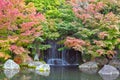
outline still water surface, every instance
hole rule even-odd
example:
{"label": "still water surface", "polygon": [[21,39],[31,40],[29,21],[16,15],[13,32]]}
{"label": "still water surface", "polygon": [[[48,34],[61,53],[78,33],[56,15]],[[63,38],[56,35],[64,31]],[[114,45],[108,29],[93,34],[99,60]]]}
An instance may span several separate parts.
{"label": "still water surface", "polygon": [[31,69],[27,70],[25,69],[23,70],[18,71],[14,70],[16,71],[8,70],[4,71],[6,70],[0,70],[0,80],[120,80],[120,77],[116,77],[118,78],[116,79],[112,77],[111,79],[111,76],[106,77],[108,78],[105,77],[104,79],[98,74],[94,74],[82,73],[78,68],[72,67],[51,67],[51,71],[50,72],[46,71],[48,72],[38,72],[34,70],[29,70]]}

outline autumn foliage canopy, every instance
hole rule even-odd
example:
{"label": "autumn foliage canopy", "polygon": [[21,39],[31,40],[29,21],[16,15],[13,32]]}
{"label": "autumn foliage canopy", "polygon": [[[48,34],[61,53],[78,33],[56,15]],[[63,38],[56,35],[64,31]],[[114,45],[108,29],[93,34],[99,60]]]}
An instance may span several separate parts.
{"label": "autumn foliage canopy", "polygon": [[45,21],[45,17],[41,14],[36,12],[36,8],[35,8],[33,3],[30,3],[26,5],[24,1],[25,0],[0,0],[0,57],[6,59],[7,59],[12,56],[14,52],[15,55],[22,55],[23,53],[26,54],[30,52],[26,49],[27,45],[32,43],[36,37],[40,36],[42,33],[42,31],[41,22]]}
{"label": "autumn foliage canopy", "polygon": [[[65,45],[69,47],[74,48],[76,50],[78,50],[86,54],[90,54],[94,57],[100,56],[102,55],[106,55],[111,58],[115,53],[116,55],[116,49],[120,49],[120,26],[119,5],[118,6],[119,1],[117,2],[110,3],[110,2],[102,0],[96,1],[98,0],[71,0],[71,3],[73,7],[73,10],[77,18],[78,17],[82,22],[83,26],[80,27],[78,32],[77,32],[80,37],[74,38],[66,38]],[[118,0],[113,0],[116,1]]]}

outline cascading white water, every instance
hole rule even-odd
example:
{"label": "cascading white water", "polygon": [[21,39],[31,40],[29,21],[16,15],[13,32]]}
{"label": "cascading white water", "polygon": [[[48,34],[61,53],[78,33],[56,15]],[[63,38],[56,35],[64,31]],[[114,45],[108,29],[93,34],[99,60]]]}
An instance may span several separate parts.
{"label": "cascading white water", "polygon": [[[47,50],[46,58],[46,62],[51,65],[58,65],[62,66],[73,65],[78,65],[77,55],[73,53],[70,53],[70,51],[66,49],[67,50],[58,51],[58,48],[63,47],[65,46],[57,44],[57,42],[55,41],[48,41],[47,45],[48,44],[51,45],[51,48]],[[72,56],[69,54],[74,54]],[[73,61],[71,60],[74,59]]]}

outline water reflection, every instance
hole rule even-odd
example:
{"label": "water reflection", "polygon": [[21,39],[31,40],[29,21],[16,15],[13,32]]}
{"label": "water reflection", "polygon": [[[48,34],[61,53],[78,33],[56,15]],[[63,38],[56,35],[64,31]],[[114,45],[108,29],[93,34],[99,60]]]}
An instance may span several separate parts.
{"label": "water reflection", "polygon": [[50,72],[51,71],[41,71],[43,72],[36,70],[35,72],[40,75],[43,76],[49,76]]}
{"label": "water reflection", "polygon": [[0,71],[0,80],[119,80],[119,77],[118,79],[114,79],[117,77],[109,76],[111,77],[105,76],[105,79],[104,77],[97,74],[94,74],[82,73],[79,69],[71,67],[51,67],[51,71],[49,72],[50,71],[46,72],[39,72],[32,69],[28,70],[24,69],[26,70],[14,71],[10,70]]}
{"label": "water reflection", "polygon": [[79,70],[85,73],[92,74],[96,74],[98,70],[99,69],[81,69]]}
{"label": "water reflection", "polygon": [[100,74],[100,75],[103,79],[104,80],[116,80],[119,76],[119,74],[106,75],[104,75]]}
{"label": "water reflection", "polygon": [[50,71],[41,71],[32,69],[28,69],[28,71],[35,73],[42,76],[49,76],[50,75]]}
{"label": "water reflection", "polygon": [[102,80],[100,76],[95,74],[88,74],[80,72],[79,69],[70,67],[65,68],[67,67],[64,67],[60,68],[56,67],[51,69],[51,73],[47,80]]}
{"label": "water reflection", "polygon": [[12,69],[13,70],[7,69],[6,70],[5,68],[4,73],[7,78],[11,78],[20,71],[19,70],[19,69],[14,70]]}

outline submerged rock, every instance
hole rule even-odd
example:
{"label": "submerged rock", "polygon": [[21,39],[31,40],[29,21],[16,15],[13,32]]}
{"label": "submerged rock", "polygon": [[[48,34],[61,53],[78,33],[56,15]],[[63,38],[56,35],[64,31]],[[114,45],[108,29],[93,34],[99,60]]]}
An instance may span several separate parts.
{"label": "submerged rock", "polygon": [[119,71],[114,67],[109,65],[104,65],[104,66],[98,73],[102,75],[113,75],[114,74],[119,75]]}
{"label": "submerged rock", "polygon": [[97,72],[98,70],[98,64],[95,62],[87,62],[79,66],[79,68],[82,72],[91,73],[92,74]]}
{"label": "submerged rock", "polygon": [[50,70],[50,66],[47,64],[43,64],[38,66],[37,65],[36,70],[41,71],[49,71]]}
{"label": "submerged rock", "polygon": [[20,66],[12,60],[10,59],[6,61],[3,67],[5,69],[20,69]]}

